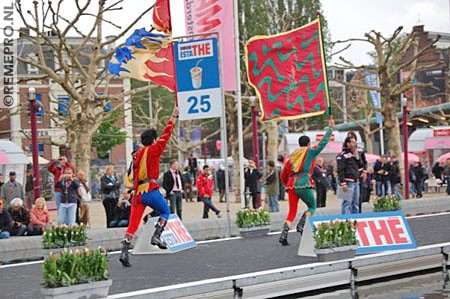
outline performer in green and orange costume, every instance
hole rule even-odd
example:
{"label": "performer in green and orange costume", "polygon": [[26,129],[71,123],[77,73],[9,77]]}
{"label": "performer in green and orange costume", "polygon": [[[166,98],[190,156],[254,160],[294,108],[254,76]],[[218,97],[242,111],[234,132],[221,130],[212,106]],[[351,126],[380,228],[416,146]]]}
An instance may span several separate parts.
{"label": "performer in green and orange costume", "polygon": [[330,138],[334,124],[334,120],[330,118],[329,125],[326,129],[326,133],[315,149],[310,147],[310,140],[308,136],[301,136],[299,139],[299,148],[290,154],[288,159],[285,164],[280,176],[288,192],[289,210],[288,215],[284,224],[279,241],[284,246],[289,245],[287,239],[289,230],[297,214],[298,202],[299,198],[307,205],[308,209],[303,214],[297,226],[297,231],[303,234],[303,228],[306,221],[306,217],[310,217],[314,214],[317,205],[315,195],[313,190],[315,186],[312,177],[315,161],[315,157],[324,149]]}

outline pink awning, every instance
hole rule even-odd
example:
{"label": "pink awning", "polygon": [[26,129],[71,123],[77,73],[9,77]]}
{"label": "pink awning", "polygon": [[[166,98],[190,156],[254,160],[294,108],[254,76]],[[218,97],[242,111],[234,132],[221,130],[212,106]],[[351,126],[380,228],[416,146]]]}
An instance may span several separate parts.
{"label": "pink awning", "polygon": [[0,151],[0,164],[8,164],[9,162],[9,161],[8,157],[6,153],[2,151]]}
{"label": "pink awning", "polygon": [[425,149],[450,149],[450,138],[446,137],[433,137],[435,138],[430,138],[425,140],[424,150]]}

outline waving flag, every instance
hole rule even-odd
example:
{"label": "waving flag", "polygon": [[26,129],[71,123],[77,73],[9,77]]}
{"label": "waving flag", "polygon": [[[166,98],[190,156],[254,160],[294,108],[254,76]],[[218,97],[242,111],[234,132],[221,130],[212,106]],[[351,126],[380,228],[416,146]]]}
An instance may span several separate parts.
{"label": "waving flag", "polygon": [[310,23],[297,29],[287,32],[272,36],[256,36],[250,39],[246,46],[246,64],[249,83],[254,87],[259,98],[262,112],[261,120],[265,121],[277,119],[293,119],[309,117],[323,114],[329,106],[328,86],[326,76],[326,69],[319,18]]}
{"label": "waving flag", "polygon": [[161,31],[168,35],[170,35],[172,30],[171,24],[169,0],[156,0],[153,10],[153,17],[154,27],[159,31]]}
{"label": "waving flag", "polygon": [[163,34],[155,34],[147,31],[143,28],[134,31],[134,32],[126,41],[125,46],[117,49],[108,66],[109,72],[117,76],[132,78],[142,81],[150,81],[158,85],[163,86],[174,92],[176,83],[174,72],[173,47],[171,39]]}

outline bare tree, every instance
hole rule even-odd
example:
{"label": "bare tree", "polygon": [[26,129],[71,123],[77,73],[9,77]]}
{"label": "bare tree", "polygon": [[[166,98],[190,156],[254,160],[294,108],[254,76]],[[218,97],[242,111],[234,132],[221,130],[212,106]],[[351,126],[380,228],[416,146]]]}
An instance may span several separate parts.
{"label": "bare tree", "polygon": [[[23,37],[33,45],[37,58],[17,57],[20,62],[33,66],[39,70],[39,75],[23,80],[38,79],[43,81],[52,82],[64,91],[70,98],[68,114],[64,116],[61,125],[66,131],[67,139],[76,168],[89,172],[91,153],[92,138],[102,121],[106,116],[103,107],[106,101],[114,102],[113,110],[122,109],[124,98],[152,88],[147,86],[131,90],[123,90],[119,92],[111,92],[110,86],[115,79],[107,71],[108,62],[116,50],[113,45],[127,34],[141,18],[151,10],[153,5],[146,9],[123,29],[105,17],[108,13],[123,9],[118,5],[124,1],[120,0],[107,5],[105,0],[94,1],[90,0],[81,1],[75,0],[76,9],[70,18],[65,16],[62,10],[63,6],[67,5],[63,0],[55,1],[33,1],[33,9],[25,11],[21,1],[16,0],[16,9],[25,27],[30,32]],[[118,34],[113,37],[105,39],[102,32],[104,22],[116,27]],[[56,66],[51,65],[47,57],[49,50]],[[79,40],[76,44],[71,43],[73,31]],[[90,24],[87,32],[80,29],[82,25]],[[46,32],[52,32],[51,37]]]}
{"label": "bare tree", "polygon": [[[418,38],[414,31],[406,35],[405,38],[399,39],[403,27],[398,27],[391,36],[387,37],[383,36],[380,32],[373,30],[365,34],[365,38],[355,38],[343,41],[337,41],[335,44],[352,42],[353,41],[369,43],[374,48],[375,52],[376,65],[372,66],[366,65],[356,66],[348,60],[341,56],[339,66],[377,74],[379,81],[379,87],[374,87],[356,83],[346,83],[347,86],[358,88],[365,90],[374,90],[380,93],[383,105],[380,110],[383,116],[383,124],[389,140],[389,146],[390,154],[399,157],[401,156],[400,126],[398,117],[396,115],[399,105],[400,107],[401,94],[414,87],[421,87],[428,86],[427,84],[417,83],[413,82],[415,74],[418,70],[427,68],[436,64],[417,64],[418,60],[428,53],[435,50],[435,45],[439,37],[433,40],[428,42],[419,49],[418,46]],[[409,75],[405,78],[401,78],[401,71],[409,71]],[[405,52],[413,50],[411,55],[407,56]]]}

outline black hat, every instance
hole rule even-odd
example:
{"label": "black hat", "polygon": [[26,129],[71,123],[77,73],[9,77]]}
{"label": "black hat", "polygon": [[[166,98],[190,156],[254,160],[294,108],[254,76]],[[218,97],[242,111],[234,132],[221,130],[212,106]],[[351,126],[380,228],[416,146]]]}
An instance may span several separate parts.
{"label": "black hat", "polygon": [[16,172],[14,171],[10,171],[9,174],[11,176],[16,175]]}

